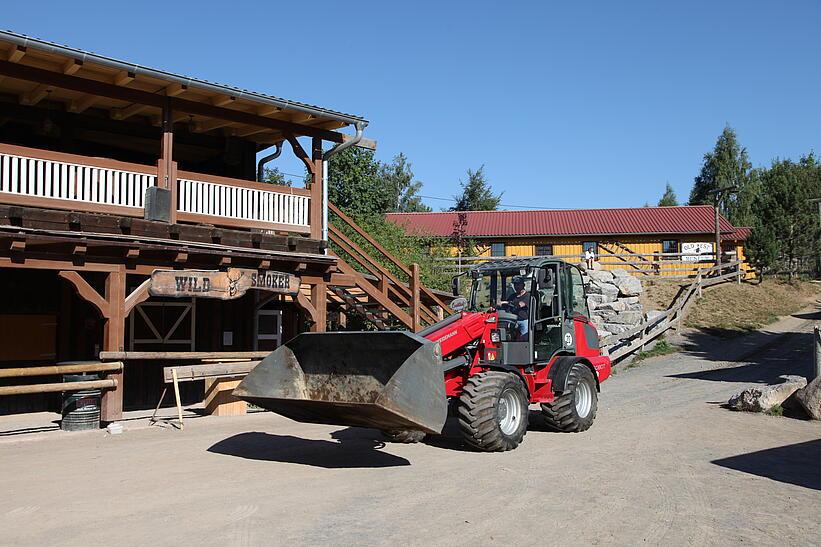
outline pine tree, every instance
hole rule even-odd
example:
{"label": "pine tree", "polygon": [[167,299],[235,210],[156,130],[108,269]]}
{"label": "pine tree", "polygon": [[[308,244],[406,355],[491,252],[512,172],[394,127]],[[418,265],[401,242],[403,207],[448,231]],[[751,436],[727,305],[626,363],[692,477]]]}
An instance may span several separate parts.
{"label": "pine tree", "polygon": [[495,195],[483,172],[484,166],[481,166],[478,170],[474,171],[469,168],[467,172],[468,177],[467,181],[460,181],[462,189],[462,195],[453,196],[457,204],[450,208],[451,211],[470,211],[497,210],[501,200],[503,193]]}
{"label": "pine tree", "polygon": [[665,191],[663,195],[658,202],[658,206],[662,207],[673,206],[678,206],[679,204],[675,193],[671,185],[667,182]]}
{"label": "pine tree", "polygon": [[419,195],[423,184],[421,181],[415,180],[411,165],[404,153],[395,156],[391,164],[381,164],[379,173],[382,183],[391,194],[391,212],[430,212],[431,208],[423,203],[422,199]]}
{"label": "pine tree", "polygon": [[728,124],[717,140],[714,150],[704,155],[703,163],[700,173],[695,179],[689,201],[689,205],[715,204],[715,190],[736,187],[736,193],[725,197],[721,204],[721,213],[733,223],[740,226],[750,222],[751,214],[751,196],[755,195],[755,189],[749,187],[751,166],[745,147],[741,147],[733,129]]}

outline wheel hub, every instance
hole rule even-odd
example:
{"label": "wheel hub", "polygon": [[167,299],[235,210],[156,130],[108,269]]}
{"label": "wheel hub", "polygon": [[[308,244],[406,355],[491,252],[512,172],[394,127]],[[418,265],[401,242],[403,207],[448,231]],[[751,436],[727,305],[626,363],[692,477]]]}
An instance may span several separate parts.
{"label": "wheel hub", "polygon": [[585,382],[581,382],[576,386],[575,395],[575,406],[577,415],[581,418],[585,418],[590,413],[592,406],[592,400],[593,396],[589,384]]}
{"label": "wheel hub", "polygon": [[498,407],[499,426],[502,432],[506,435],[512,435],[517,429],[522,419],[522,411],[521,406],[514,390],[512,389],[505,389],[501,395],[499,400]]}

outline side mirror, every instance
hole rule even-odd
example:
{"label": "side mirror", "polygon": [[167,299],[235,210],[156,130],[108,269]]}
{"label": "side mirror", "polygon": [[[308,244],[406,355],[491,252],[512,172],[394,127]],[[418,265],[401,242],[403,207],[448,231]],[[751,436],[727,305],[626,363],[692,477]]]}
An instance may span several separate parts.
{"label": "side mirror", "polygon": [[465,310],[468,305],[467,299],[463,297],[458,297],[451,302],[450,306],[455,312],[459,312]]}
{"label": "side mirror", "polygon": [[461,278],[458,276],[452,278],[452,292],[453,296],[459,296],[461,293]]}

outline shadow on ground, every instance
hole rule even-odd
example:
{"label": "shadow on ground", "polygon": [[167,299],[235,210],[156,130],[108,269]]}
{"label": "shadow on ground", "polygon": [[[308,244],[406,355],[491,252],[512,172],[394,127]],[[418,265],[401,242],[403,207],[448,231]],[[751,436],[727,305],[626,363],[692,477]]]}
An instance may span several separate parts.
{"label": "shadow on ground", "polygon": [[723,467],[815,490],[821,490],[821,443],[820,439],[730,457],[713,461],[710,463]]}
{"label": "shadow on ground", "polygon": [[759,331],[727,340],[712,331],[698,330],[683,334],[682,352],[707,362],[719,362],[723,364],[737,362],[738,365],[671,375],[668,377],[724,382],[758,383],[767,384],[779,382],[778,377],[785,374],[807,376],[811,374],[812,363],[811,350],[812,334],[808,332],[791,332],[779,333]]}
{"label": "shadow on ground", "polygon": [[218,442],[208,448],[208,452],[254,460],[299,464],[331,469],[340,468],[379,468],[411,465],[407,459],[379,450],[385,446],[383,441],[374,438],[373,432],[365,429],[346,428],[332,433],[333,441],[306,439],[285,435],[279,435],[261,432],[250,432],[238,434]]}

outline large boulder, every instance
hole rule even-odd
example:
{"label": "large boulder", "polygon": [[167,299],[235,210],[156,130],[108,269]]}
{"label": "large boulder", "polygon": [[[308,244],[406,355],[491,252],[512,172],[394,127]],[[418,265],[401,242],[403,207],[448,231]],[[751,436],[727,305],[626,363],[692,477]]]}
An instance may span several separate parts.
{"label": "large boulder", "polygon": [[776,406],[780,405],[797,391],[807,385],[805,377],[790,375],[784,375],[779,377],[784,380],[782,383],[773,385],[752,387],[744,390],[731,397],[728,403],[730,409],[753,412],[765,412]]}
{"label": "large boulder", "polygon": [[613,323],[623,324],[633,326],[640,324],[644,318],[642,311],[623,311],[615,314],[609,321]]}
{"label": "large boulder", "polygon": [[821,376],[818,376],[806,386],[798,390],[795,394],[795,398],[801,405],[810,417],[815,420],[821,420]]}
{"label": "large boulder", "polygon": [[625,269],[621,268],[616,268],[610,270],[614,277],[629,277],[630,275]]}
{"label": "large boulder", "polygon": [[610,303],[615,300],[619,293],[619,288],[610,283],[605,283],[596,281],[592,281],[588,289],[588,293],[592,295],[595,294],[599,294],[604,295]]}
{"label": "large boulder", "polygon": [[630,297],[634,297],[640,295],[643,290],[641,282],[638,278],[630,276],[626,277],[615,277],[613,283],[618,287],[618,291],[621,296]]}
{"label": "large boulder", "polygon": [[597,323],[598,327],[609,332],[613,334],[620,334],[630,330],[631,326],[623,324],[611,323]]}
{"label": "large boulder", "polygon": [[616,295],[610,294],[598,294],[589,292],[587,296],[588,300],[588,303],[593,302],[597,304],[612,302],[616,300]]}
{"label": "large boulder", "polygon": [[613,302],[606,303],[602,303],[597,306],[597,310],[605,311],[622,312],[628,310],[628,305],[622,300],[620,299]]}
{"label": "large boulder", "polygon": [[592,280],[600,282],[611,282],[614,278],[613,274],[609,271],[605,270],[593,270],[588,273]]}

